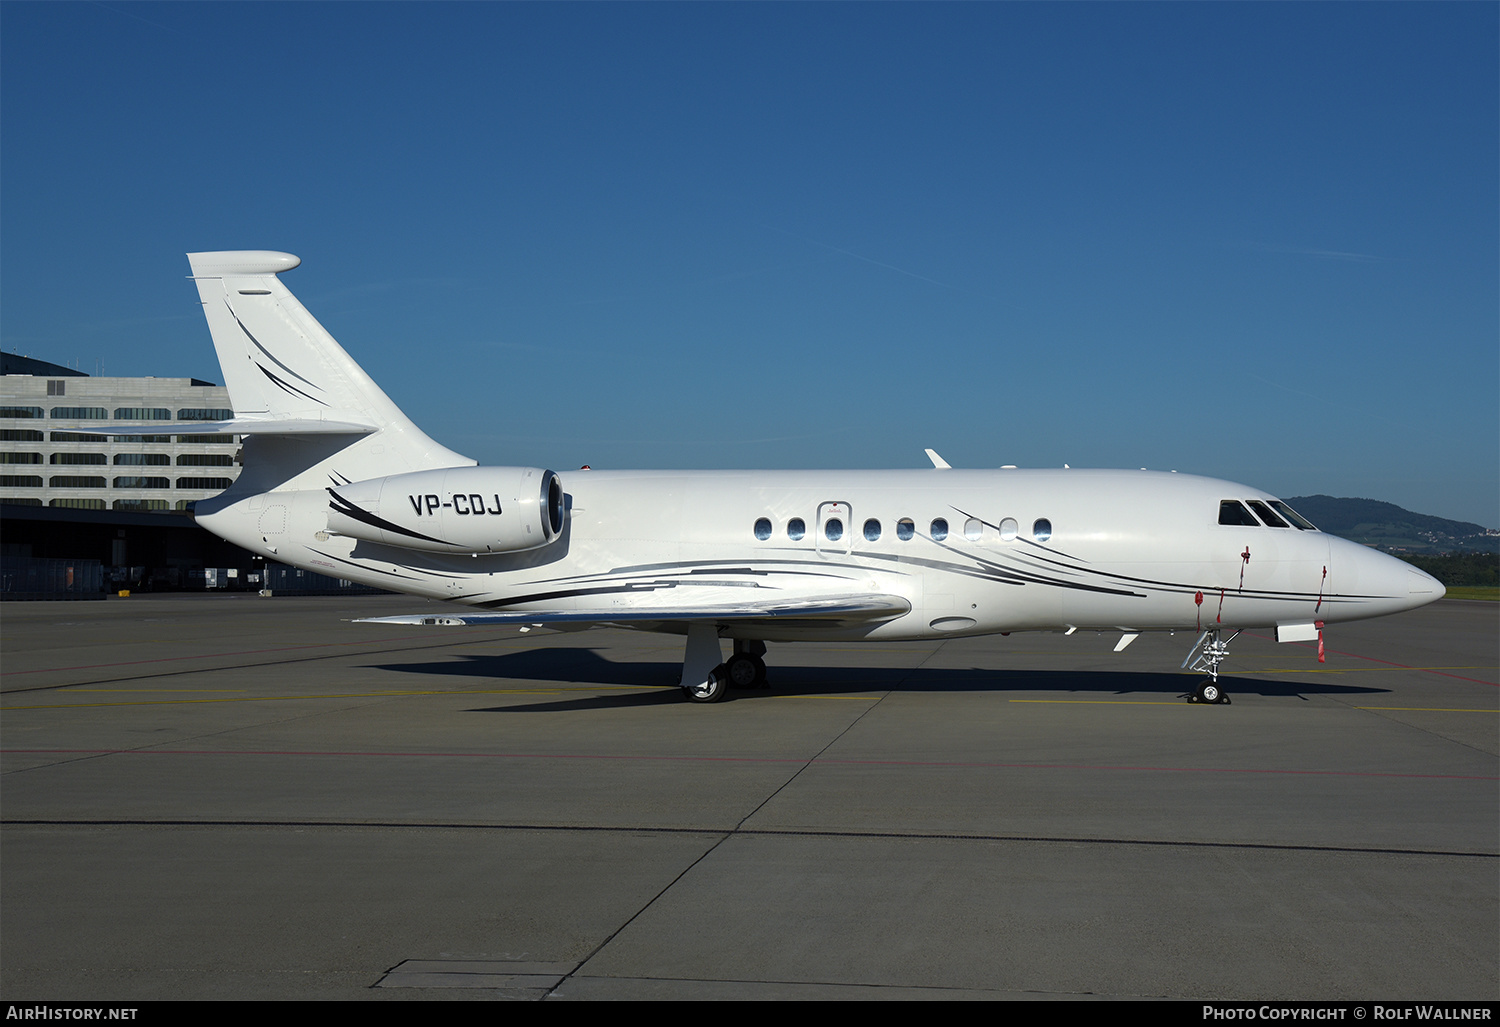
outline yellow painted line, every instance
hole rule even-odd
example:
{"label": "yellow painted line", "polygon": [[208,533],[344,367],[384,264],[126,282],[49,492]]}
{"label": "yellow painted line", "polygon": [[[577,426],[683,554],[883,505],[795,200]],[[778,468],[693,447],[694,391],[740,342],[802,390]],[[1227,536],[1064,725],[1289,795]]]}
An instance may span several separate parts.
{"label": "yellow painted line", "polygon": [[1181,706],[1194,705],[1184,703],[1181,699],[1156,701],[1104,700],[1071,700],[1049,699],[1009,699],[1008,702],[1021,703],[1079,704],[1147,705],[1164,705]]}
{"label": "yellow painted line", "polygon": [[70,692],[133,693],[201,693],[224,692],[243,692],[247,689],[151,689],[145,688],[135,689],[119,688],[120,689],[56,686],[60,688],[68,688]]}
{"label": "yellow painted line", "polygon": [[1493,671],[1498,668],[1492,666],[1424,666],[1400,667],[1394,666],[1333,668],[1321,667],[1246,669],[1250,673],[1336,673],[1365,672],[1393,670],[1440,671],[1465,670],[1476,671]]}
{"label": "yellow painted line", "polygon": [[772,696],[766,698],[779,698],[799,700],[845,700],[868,701],[879,701],[882,696],[855,696],[833,695],[803,695],[794,695]]}
{"label": "yellow painted line", "polygon": [[[1010,699],[1009,702],[1022,703],[1085,704],[1158,705],[1191,705],[1179,701],[1078,700],[1034,699]],[[1353,706],[1352,709],[1376,711],[1448,712],[1485,713],[1500,713],[1500,710],[1452,708],[1412,708]]]}
{"label": "yellow painted line", "polygon": [[1489,713],[1500,714],[1500,709],[1435,708],[1373,707],[1365,706],[1355,706],[1354,709],[1377,711],[1441,712]]}
{"label": "yellow painted line", "polygon": [[436,696],[453,695],[514,695],[523,694],[552,695],[567,691],[597,691],[597,689],[516,689],[512,690],[468,690],[460,692],[422,692],[356,693],[327,695],[246,697],[242,698],[165,700],[104,703],[81,703],[2,707],[0,711],[9,712],[24,710],[73,709],[99,707],[213,703],[295,701],[353,698],[377,698],[432,695]]}

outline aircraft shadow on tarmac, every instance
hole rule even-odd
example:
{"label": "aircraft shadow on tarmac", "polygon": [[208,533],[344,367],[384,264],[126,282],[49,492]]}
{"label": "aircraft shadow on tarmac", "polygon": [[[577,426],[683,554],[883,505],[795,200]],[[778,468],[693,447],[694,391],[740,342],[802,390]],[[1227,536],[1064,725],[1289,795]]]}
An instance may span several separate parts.
{"label": "aircraft shadow on tarmac", "polygon": [[[892,690],[950,692],[1038,692],[1100,696],[1143,696],[1160,700],[1186,696],[1201,678],[1195,674],[1118,671],[1067,671],[993,668],[809,667],[772,664],[770,688],[731,690],[726,701],[744,701],[790,694],[859,694]],[[368,669],[401,673],[481,679],[498,687],[522,687],[531,682],[648,687],[654,691],[594,696],[547,703],[528,701],[473,712],[539,712],[639,706],[683,702],[676,688],[682,665],[668,662],[614,662],[589,649],[541,649],[507,654],[464,655],[440,662],[370,665]],[[1220,681],[1228,695],[1305,698],[1314,694],[1348,696],[1386,693],[1390,689],[1293,680],[1264,680],[1221,674]]]}

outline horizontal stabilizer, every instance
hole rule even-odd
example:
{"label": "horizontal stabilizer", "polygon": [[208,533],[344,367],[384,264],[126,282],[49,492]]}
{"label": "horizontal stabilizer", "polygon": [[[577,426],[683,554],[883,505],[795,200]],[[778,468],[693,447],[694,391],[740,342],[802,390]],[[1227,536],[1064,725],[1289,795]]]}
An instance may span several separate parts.
{"label": "horizontal stabilizer", "polygon": [[866,623],[894,619],[910,611],[911,603],[901,596],[862,594],[801,600],[766,601],[694,608],[642,606],[542,612],[449,613],[357,619],[357,623],[451,626],[474,626],[570,624],[616,624],[713,622],[722,625],[768,622],[783,623],[804,619],[828,622]]}

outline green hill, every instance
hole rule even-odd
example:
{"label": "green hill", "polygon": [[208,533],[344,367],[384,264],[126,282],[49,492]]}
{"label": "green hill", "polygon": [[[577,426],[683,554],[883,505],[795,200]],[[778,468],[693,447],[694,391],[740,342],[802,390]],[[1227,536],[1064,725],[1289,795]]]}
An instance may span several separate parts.
{"label": "green hill", "polygon": [[1358,498],[1339,498],[1322,495],[1287,498],[1288,503],[1324,531],[1364,544],[1395,552],[1429,555],[1449,553],[1500,553],[1500,535],[1491,534],[1481,525],[1412,512],[1387,502]]}

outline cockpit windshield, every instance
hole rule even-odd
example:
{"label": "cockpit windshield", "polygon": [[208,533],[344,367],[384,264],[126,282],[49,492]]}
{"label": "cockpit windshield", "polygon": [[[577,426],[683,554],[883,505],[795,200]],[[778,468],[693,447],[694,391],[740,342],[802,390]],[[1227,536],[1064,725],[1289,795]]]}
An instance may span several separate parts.
{"label": "cockpit windshield", "polygon": [[1267,526],[1275,528],[1286,528],[1290,526],[1268,507],[1264,502],[1250,499],[1249,504],[1251,508]]}
{"label": "cockpit windshield", "polygon": [[1279,513],[1299,529],[1317,531],[1316,526],[1299,514],[1283,501],[1277,500],[1268,500],[1269,504]]}
{"label": "cockpit windshield", "polygon": [[1236,500],[1221,500],[1218,522],[1220,525],[1237,526],[1251,526],[1258,527],[1259,524],[1242,503]]}

